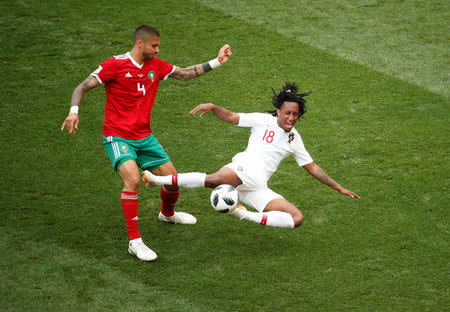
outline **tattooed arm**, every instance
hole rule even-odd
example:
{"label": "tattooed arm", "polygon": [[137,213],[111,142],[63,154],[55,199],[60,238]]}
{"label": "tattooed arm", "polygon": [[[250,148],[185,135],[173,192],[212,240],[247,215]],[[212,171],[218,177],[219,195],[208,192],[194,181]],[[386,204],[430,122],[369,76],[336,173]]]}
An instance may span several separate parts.
{"label": "tattooed arm", "polygon": [[[210,67],[210,62],[207,62],[203,64],[197,64],[186,68],[182,68],[177,66],[173,73],[169,76],[181,80],[189,80],[197,77],[204,74],[214,68]],[[221,65],[227,62],[229,58],[232,54],[231,50],[228,44],[225,44],[219,51],[217,59],[218,63],[216,67]]]}
{"label": "tattooed arm", "polygon": [[[71,101],[71,108],[70,112],[68,116],[64,121],[60,130],[64,130],[66,126],[69,134],[75,134],[75,130],[77,130],[79,121],[77,112],[79,106],[87,91],[88,91],[100,85],[100,83],[94,76],[90,76],[84,80],[81,84],[76,87],[73,93]],[[72,109],[76,107],[75,111]]]}
{"label": "tattooed arm", "polygon": [[308,171],[309,175],[310,174],[315,178],[324,184],[336,190],[342,194],[353,198],[359,199],[360,197],[351,191],[346,189],[339,185],[339,184],[326,174],[326,172],[315,163],[313,162],[312,162],[302,167]]}
{"label": "tattooed arm", "polygon": [[198,64],[196,65],[190,66],[186,68],[181,68],[177,66],[173,73],[169,76],[183,81],[192,79],[204,74],[205,73],[202,68],[202,64]]}

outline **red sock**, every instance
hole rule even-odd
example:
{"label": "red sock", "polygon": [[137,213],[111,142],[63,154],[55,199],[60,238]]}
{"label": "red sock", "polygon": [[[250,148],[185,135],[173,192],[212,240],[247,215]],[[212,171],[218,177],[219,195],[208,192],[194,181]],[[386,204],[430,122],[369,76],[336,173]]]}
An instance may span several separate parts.
{"label": "red sock", "polygon": [[178,199],[179,195],[179,190],[175,191],[170,191],[168,190],[163,186],[162,185],[160,194],[162,201],[162,207],[161,211],[163,215],[168,216],[172,216],[174,213],[174,207]]}
{"label": "red sock", "polygon": [[130,240],[140,238],[138,227],[138,197],[137,192],[122,191],[121,196],[121,201],[127,227],[129,238]]}

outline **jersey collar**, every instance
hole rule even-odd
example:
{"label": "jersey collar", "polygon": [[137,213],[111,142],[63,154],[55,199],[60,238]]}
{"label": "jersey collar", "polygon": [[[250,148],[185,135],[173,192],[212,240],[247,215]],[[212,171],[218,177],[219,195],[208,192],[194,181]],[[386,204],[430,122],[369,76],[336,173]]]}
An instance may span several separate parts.
{"label": "jersey collar", "polygon": [[130,52],[127,52],[126,55],[134,65],[140,69],[142,69],[142,68],[144,64],[138,64],[131,55]]}

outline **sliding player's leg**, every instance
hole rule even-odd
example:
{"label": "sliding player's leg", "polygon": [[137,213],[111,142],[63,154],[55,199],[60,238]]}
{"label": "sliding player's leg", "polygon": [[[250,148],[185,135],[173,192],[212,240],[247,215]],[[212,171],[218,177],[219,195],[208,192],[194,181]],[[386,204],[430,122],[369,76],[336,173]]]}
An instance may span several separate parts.
{"label": "sliding player's leg", "polygon": [[274,224],[286,224],[286,222],[292,222],[293,220],[294,227],[298,227],[302,224],[304,216],[300,210],[290,202],[283,198],[279,198],[271,201],[265,208],[263,213],[268,215],[267,221],[267,225],[272,226],[276,226]]}
{"label": "sliding player's leg", "polygon": [[227,167],[223,167],[218,171],[212,174],[210,174],[206,175],[205,180],[205,187],[212,188],[214,188],[220,185],[225,184],[231,185],[234,187],[236,187],[242,184],[241,180],[235,172],[231,169]]}
{"label": "sliding player's leg", "polygon": [[293,205],[286,200],[280,195],[267,188],[263,188],[259,190],[245,191],[240,191],[240,201],[258,210],[258,212],[249,211],[242,206],[238,206],[230,215],[237,217],[242,220],[246,220],[265,225],[275,227],[293,228],[301,225],[303,218],[303,214]]}
{"label": "sliding player's leg", "polygon": [[196,172],[186,173],[176,173],[168,175],[160,174],[157,172],[144,171],[143,176],[144,181],[148,186],[153,185],[163,185],[175,187],[194,188],[214,188],[219,185],[224,184],[228,184],[236,187],[243,183],[232,169],[224,167],[212,174],[208,174]]}

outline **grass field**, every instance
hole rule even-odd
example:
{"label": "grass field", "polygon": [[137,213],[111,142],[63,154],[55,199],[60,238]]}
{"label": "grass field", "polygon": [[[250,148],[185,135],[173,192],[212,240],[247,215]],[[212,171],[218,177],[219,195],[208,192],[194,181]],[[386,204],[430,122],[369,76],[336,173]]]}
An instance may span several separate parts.
{"label": "grass field", "polygon": [[[0,100],[1,187],[0,232],[0,311],[422,311],[449,311],[449,232],[449,76],[448,49],[450,4],[446,1],[321,1],[283,1],[284,6],[271,1],[209,1],[205,0],[133,1],[7,1],[0,2],[0,62],[2,86]],[[147,243],[160,257],[155,263],[143,263],[127,254],[127,234],[120,204],[121,179],[112,169],[101,142],[101,135],[105,95],[101,87],[87,94],[80,109],[80,131],[73,137],[58,130],[68,111],[72,90],[106,58],[130,50],[133,30],[142,23],[152,24],[162,33],[160,58],[177,65],[187,66],[212,59],[223,44],[230,43],[234,54],[228,64],[198,79],[186,82],[171,79],[161,84],[153,114],[152,128],[179,171],[216,171],[246,146],[249,131],[219,122],[210,115],[201,119],[187,114],[197,103],[212,102],[236,111],[248,112],[270,110],[271,87],[278,89],[286,79],[296,81],[304,91],[311,91],[307,113],[297,126],[313,159],[332,177],[361,196],[361,201],[349,200],[313,179],[290,158],[283,161],[269,185],[302,210],[306,218],[301,228],[292,230],[263,227],[218,214],[209,205],[209,190],[182,190],[178,209],[194,214],[199,220],[195,226],[173,226],[157,221],[160,202],[158,188],[140,189],[140,232]]]}

